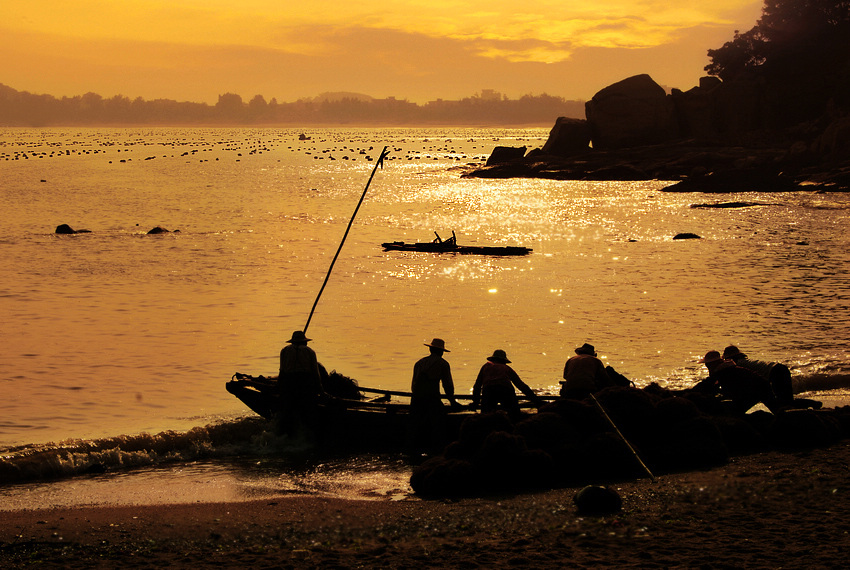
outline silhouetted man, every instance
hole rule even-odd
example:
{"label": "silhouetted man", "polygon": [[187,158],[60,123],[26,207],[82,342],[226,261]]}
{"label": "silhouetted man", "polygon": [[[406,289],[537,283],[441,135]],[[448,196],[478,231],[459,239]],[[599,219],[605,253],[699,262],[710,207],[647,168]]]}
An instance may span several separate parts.
{"label": "silhouetted man", "polygon": [[724,398],[731,400],[733,412],[744,414],[757,403],[763,403],[772,411],[776,411],[778,406],[772,390],[768,381],[752,371],[737,365],[732,361],[724,359],[718,351],[710,351],[699,361],[705,364],[709,372],[709,381],[715,384]]}
{"label": "silhouetted man", "polygon": [[444,419],[445,410],[441,401],[440,388],[441,383],[446,396],[452,406],[458,406],[454,396],[454,388],[450,364],[443,358],[443,354],[450,351],[446,349],[444,339],[435,338],[429,343],[424,344],[429,347],[430,354],[415,363],[411,388],[411,444],[413,452],[436,451],[436,447],[442,443],[444,435]]}
{"label": "silhouetted man", "polygon": [[495,350],[492,356],[488,357],[487,362],[481,367],[473,387],[473,397],[472,408],[477,407],[480,400],[482,413],[487,413],[495,410],[501,405],[511,418],[518,419],[521,414],[515,387],[538,406],[541,404],[541,400],[508,364],[511,363],[504,350]]}
{"label": "silhouetted man", "polygon": [[575,349],[576,355],[568,359],[565,364],[560,395],[565,398],[580,400],[585,398],[590,394],[612,384],[606,372],[604,364],[598,357],[594,347],[585,342],[581,347]]}

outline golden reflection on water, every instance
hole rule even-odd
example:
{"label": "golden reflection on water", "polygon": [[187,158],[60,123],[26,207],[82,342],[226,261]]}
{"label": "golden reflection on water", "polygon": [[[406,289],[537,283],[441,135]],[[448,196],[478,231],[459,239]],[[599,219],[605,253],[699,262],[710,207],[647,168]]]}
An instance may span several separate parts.
{"label": "golden reflection on water", "polygon": [[[410,132],[393,134],[394,156],[376,176],[307,332],[322,362],[369,385],[406,390],[413,363],[428,350],[422,345],[437,335],[446,338],[459,392],[468,391],[482,362],[496,347],[506,350],[520,376],[535,388],[556,389],[565,358],[588,340],[608,363],[641,383],[656,380],[678,387],[703,373],[697,359],[709,349],[736,342],[752,353],[809,366],[834,366],[845,359],[848,338],[847,203],[843,196],[745,196],[766,205],[743,209],[693,209],[690,205],[713,197],[659,193],[662,182],[622,183],[463,179],[447,166],[457,154],[473,156],[485,142],[446,143],[447,137],[412,136]],[[2,335],[13,389],[5,404],[6,433],[103,433],[190,427],[208,417],[243,413],[243,408],[221,388],[233,372],[276,374],[278,353],[291,332],[302,327],[373,165],[350,149],[376,146],[375,131],[349,136],[339,132],[301,145],[293,132],[222,129],[196,158],[180,156],[211,135],[194,129],[171,149],[146,162],[150,150],[131,140],[96,155],[42,161],[36,174],[31,163],[4,163],[4,191],[0,199],[11,225],[0,243],[7,271],[0,279],[0,300],[6,321]],[[461,245],[528,245],[535,253],[519,258],[382,252],[380,242],[432,240],[436,231],[445,239],[455,230]],[[93,234],[57,237],[50,233],[58,222],[94,229]],[[81,133],[86,145],[128,133]],[[143,233],[158,223],[182,233],[155,237]],[[672,241],[678,232],[697,232],[703,240]],[[249,155],[257,136],[270,150]]]}

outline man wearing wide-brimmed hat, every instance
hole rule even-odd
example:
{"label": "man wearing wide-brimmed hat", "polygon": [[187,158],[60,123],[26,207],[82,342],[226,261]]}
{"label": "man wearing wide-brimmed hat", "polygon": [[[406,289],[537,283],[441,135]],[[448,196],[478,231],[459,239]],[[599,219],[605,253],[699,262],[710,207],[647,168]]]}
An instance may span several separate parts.
{"label": "man wearing wide-brimmed hat", "polygon": [[604,365],[598,357],[593,345],[586,343],[575,349],[576,355],[566,361],[563,373],[562,387],[560,393],[561,397],[580,400],[597,391],[612,384]]}
{"label": "man wearing wide-brimmed hat", "polygon": [[794,404],[793,386],[790,369],[785,365],[780,363],[749,359],[747,355],[739,350],[736,345],[729,345],[724,349],[722,357],[733,361],[737,365],[751,370],[760,376],[768,380],[779,405],[788,406]]}
{"label": "man wearing wide-brimmed hat", "polygon": [[314,419],[316,405],[320,396],[323,392],[319,367],[316,354],[307,344],[311,339],[306,337],[304,331],[296,330],[292,334],[285,347],[280,351],[280,367],[278,379],[278,390],[281,397],[282,410],[280,419],[288,424],[287,431],[292,431],[298,424],[302,424],[309,428],[316,427],[310,425]]}
{"label": "man wearing wide-brimmed hat", "polygon": [[515,387],[538,406],[542,403],[541,399],[537,396],[529,386],[523,382],[515,371],[509,366],[511,362],[507,357],[505,351],[496,349],[481,368],[474,384],[472,407],[477,407],[480,401],[482,414],[494,411],[502,406],[511,418],[518,419],[521,415],[519,404],[515,391]]}
{"label": "man wearing wide-brimmed hat", "polygon": [[458,406],[454,396],[454,387],[450,364],[443,358],[443,354],[450,351],[446,348],[444,339],[435,338],[429,343],[424,343],[429,349],[430,354],[415,362],[411,388],[411,445],[415,451],[434,451],[441,443],[442,436],[444,407],[441,401],[440,388],[441,383],[447,398],[452,406]]}
{"label": "man wearing wide-brimmed hat", "polygon": [[285,341],[289,344],[280,351],[280,371],[279,378],[296,375],[303,377],[316,389],[320,389],[320,380],[319,367],[316,354],[313,349],[307,346],[312,339],[306,337],[305,333],[299,329],[292,333],[290,340]]}
{"label": "man wearing wide-brimmed hat", "polygon": [[723,397],[731,402],[730,408],[733,412],[743,414],[758,403],[762,403],[772,411],[780,409],[768,381],[752,371],[737,365],[731,360],[725,359],[716,349],[707,352],[699,362],[704,363],[709,372],[709,382],[717,387]]}

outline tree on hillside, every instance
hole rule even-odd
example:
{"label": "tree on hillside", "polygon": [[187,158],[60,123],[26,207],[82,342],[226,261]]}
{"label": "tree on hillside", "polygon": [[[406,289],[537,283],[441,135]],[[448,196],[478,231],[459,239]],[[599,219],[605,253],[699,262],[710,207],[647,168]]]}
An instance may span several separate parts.
{"label": "tree on hillside", "polygon": [[725,82],[746,82],[759,84],[764,95],[764,104],[772,117],[774,126],[788,126],[816,119],[839,111],[850,112],[850,0],[765,0],[761,18],[751,30],[743,33],[735,32],[734,39],[719,48],[708,51],[711,63],[704,68],[708,73],[719,77]]}
{"label": "tree on hillside", "polygon": [[814,62],[836,64],[846,64],[850,57],[850,1],[834,0],[765,0],[762,16],[751,30],[744,33],[735,32],[734,39],[717,49],[707,50],[711,63],[704,68],[707,72],[724,80],[734,79],[758,70],[768,72],[781,73],[788,70],[788,66],[797,67]]}

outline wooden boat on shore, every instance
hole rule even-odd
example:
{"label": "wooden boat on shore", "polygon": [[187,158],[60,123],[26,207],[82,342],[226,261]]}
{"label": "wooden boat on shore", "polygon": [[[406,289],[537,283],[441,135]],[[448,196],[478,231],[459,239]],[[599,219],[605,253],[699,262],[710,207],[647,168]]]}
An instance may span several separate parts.
{"label": "wooden boat on shore", "polygon": [[443,241],[435,231],[437,238],[430,242],[415,242],[409,243],[401,241],[387,242],[381,244],[385,251],[400,251],[434,253],[446,253],[501,256],[510,256],[527,255],[534,251],[530,248],[518,246],[466,246],[457,244],[455,233],[452,231],[452,237]]}
{"label": "wooden boat on shore", "polygon": [[[314,425],[320,430],[315,437],[326,446],[379,450],[399,450],[405,445],[410,423],[410,392],[359,387],[339,389],[339,385],[352,381],[335,372],[331,372],[324,383],[329,389],[328,395],[318,401]],[[275,388],[273,379],[237,373],[226,384],[226,389],[257,414],[268,420],[281,420],[279,411],[283,409],[281,398]],[[462,421],[478,413],[464,405],[455,407],[445,406],[445,435],[450,441],[458,435]],[[532,408],[532,403],[519,396],[521,408]],[[455,395],[457,402],[471,402],[471,396]]]}

